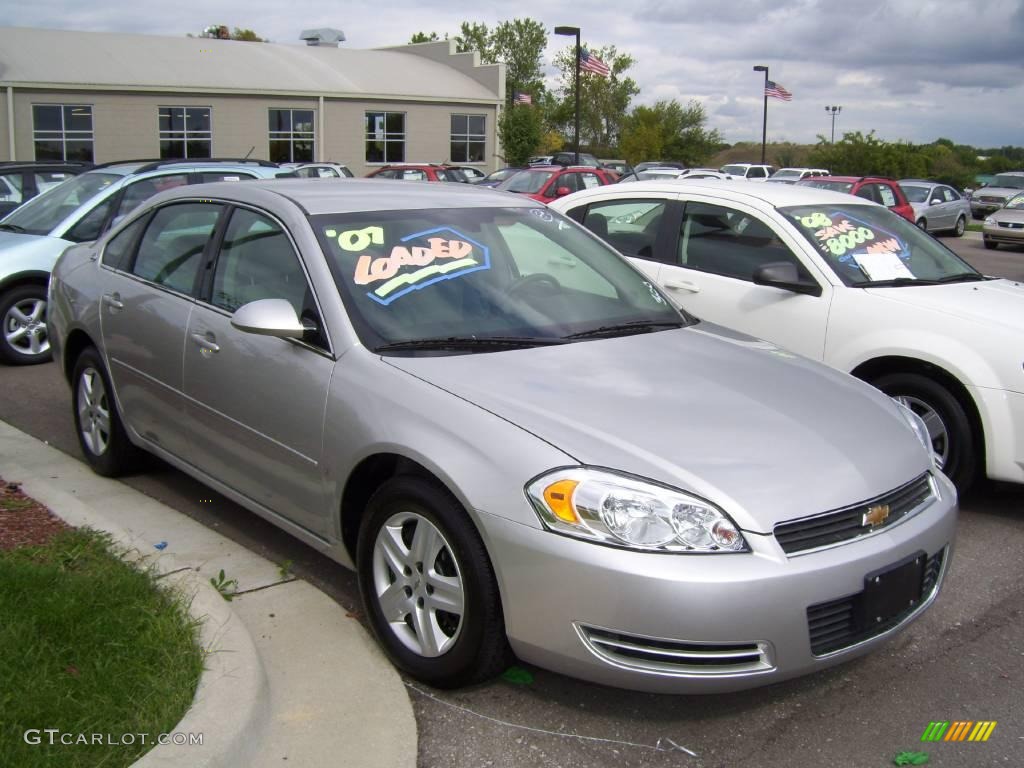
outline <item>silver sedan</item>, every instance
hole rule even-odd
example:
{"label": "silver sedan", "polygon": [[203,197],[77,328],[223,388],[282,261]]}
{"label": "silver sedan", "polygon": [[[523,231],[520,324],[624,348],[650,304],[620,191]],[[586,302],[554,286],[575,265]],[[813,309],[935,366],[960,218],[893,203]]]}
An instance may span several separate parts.
{"label": "silver sedan", "polygon": [[970,202],[950,186],[925,180],[903,179],[899,183],[914,211],[915,222],[919,228],[929,232],[949,232],[957,236],[962,236],[971,217]]}
{"label": "silver sedan", "polygon": [[874,649],[922,613],[937,596],[952,554],[957,502],[952,484],[936,469],[925,425],[911,411],[850,376],[686,315],[628,262],[585,229],[529,199],[475,188],[354,180],[338,185],[288,180],[186,187],[154,198],[100,241],[67,250],[50,280],[52,340],[71,387],[71,411],[86,459],[102,475],[124,473],[142,451],[154,453],[357,572],[369,623],[397,667],[436,687],[471,684],[499,673],[513,656],[569,675],[621,687],[668,692],[737,690],[820,670]]}

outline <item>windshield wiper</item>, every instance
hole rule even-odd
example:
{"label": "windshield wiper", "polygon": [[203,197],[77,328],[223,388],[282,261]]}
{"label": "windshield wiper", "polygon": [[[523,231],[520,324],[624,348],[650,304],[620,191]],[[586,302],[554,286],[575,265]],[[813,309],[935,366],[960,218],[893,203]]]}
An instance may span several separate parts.
{"label": "windshield wiper", "polygon": [[683,327],[685,323],[678,321],[660,321],[638,320],[617,324],[607,325],[570,334],[562,338],[568,339],[620,335],[626,335],[632,333],[642,333],[656,329],[669,327],[676,328]]}
{"label": "windshield wiper", "polygon": [[887,280],[880,280],[868,281],[854,284],[854,287],[862,288],[875,287],[895,287],[908,286],[935,285],[939,282],[932,280],[901,277]]}
{"label": "windshield wiper", "polygon": [[26,233],[25,228],[14,224],[4,223],[6,224],[0,224],[0,229],[6,230],[17,233]]}
{"label": "windshield wiper", "polygon": [[374,352],[415,350],[426,349],[479,349],[483,347],[503,347],[524,348],[566,343],[562,338],[542,337],[484,336],[478,337],[442,337],[408,340],[387,343],[374,348]]}
{"label": "windshield wiper", "polygon": [[934,282],[939,283],[970,282],[973,281],[985,281],[991,279],[979,273],[960,273],[962,274],[951,275],[938,279]]}

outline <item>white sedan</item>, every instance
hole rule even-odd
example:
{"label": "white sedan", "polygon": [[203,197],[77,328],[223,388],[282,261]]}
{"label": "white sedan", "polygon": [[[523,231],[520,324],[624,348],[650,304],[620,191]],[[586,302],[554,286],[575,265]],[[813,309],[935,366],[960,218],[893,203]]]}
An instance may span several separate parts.
{"label": "white sedan", "polygon": [[698,181],[645,182],[587,190],[556,201],[550,206],[582,223],[633,260],[636,265],[696,316],[759,337],[862,378],[914,409],[927,423],[934,450],[945,472],[964,490],[980,472],[994,479],[1024,483],[1024,355],[1019,343],[1024,327],[1024,288],[1016,282],[983,276],[938,241],[882,207],[859,198],[800,186]]}

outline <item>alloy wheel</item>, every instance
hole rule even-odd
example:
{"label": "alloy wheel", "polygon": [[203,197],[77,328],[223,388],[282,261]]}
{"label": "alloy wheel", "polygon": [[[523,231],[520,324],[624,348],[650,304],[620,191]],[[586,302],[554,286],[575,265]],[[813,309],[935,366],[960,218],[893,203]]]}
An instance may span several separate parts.
{"label": "alloy wheel", "polygon": [[100,456],[108,449],[111,437],[111,415],[106,391],[102,376],[96,369],[90,367],[82,371],[78,381],[76,401],[79,419],[79,427],[85,447],[95,456]]}
{"label": "alloy wheel", "polygon": [[922,419],[926,427],[940,469],[944,468],[949,455],[949,436],[945,425],[936,410],[925,401],[913,396],[899,395],[892,398],[899,403],[909,408]]}
{"label": "alloy wheel", "polygon": [[6,343],[12,351],[25,356],[35,356],[47,353],[50,348],[46,325],[46,302],[44,298],[28,297],[10,306],[3,319],[3,327]]}

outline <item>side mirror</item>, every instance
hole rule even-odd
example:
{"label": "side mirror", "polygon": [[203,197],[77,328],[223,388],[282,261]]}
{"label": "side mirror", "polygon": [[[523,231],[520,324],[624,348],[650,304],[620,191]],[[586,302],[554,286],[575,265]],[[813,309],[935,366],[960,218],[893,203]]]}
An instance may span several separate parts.
{"label": "side mirror", "polygon": [[935,205],[940,204],[944,201],[940,198],[934,198],[930,200],[929,205]]}
{"label": "side mirror", "polygon": [[755,284],[768,286],[803,294],[818,296],[822,295],[822,288],[815,282],[801,279],[798,272],[796,265],[790,262],[770,262],[762,265],[755,270],[752,279]]}
{"label": "side mirror", "polygon": [[271,298],[254,301],[240,307],[232,316],[230,320],[232,326],[244,332],[282,338],[302,338],[307,330],[300,322],[291,304],[283,299]]}
{"label": "side mirror", "polygon": [[563,186],[557,188],[556,192],[556,196],[559,197],[565,196],[571,194],[572,190],[569,187]]}

